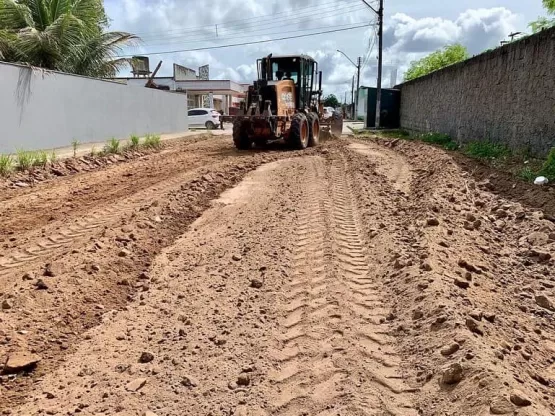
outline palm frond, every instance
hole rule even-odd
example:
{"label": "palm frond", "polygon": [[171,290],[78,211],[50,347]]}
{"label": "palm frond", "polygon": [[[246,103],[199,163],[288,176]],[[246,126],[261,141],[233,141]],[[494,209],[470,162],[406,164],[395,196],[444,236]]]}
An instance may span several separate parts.
{"label": "palm frond", "polygon": [[27,5],[23,3],[17,2],[14,0],[0,0],[0,28],[8,30],[16,30],[28,27],[33,27],[34,23],[31,11]]}

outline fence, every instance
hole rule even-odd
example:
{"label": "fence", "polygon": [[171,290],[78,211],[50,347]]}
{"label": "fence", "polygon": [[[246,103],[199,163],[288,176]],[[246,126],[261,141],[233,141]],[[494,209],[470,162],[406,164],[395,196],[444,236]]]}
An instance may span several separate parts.
{"label": "fence", "polygon": [[32,150],[56,148],[70,145],[73,140],[83,142],[102,141],[111,138],[128,138],[132,133],[141,136],[147,134],[175,133],[187,130],[187,95],[90,78],[10,64],[0,63],[0,115],[1,113],[0,153],[12,153],[19,149]]}
{"label": "fence", "polygon": [[540,156],[544,156],[555,143],[555,28],[553,28],[477,56],[468,60],[398,86],[401,90],[401,127],[418,131],[433,131],[448,134],[460,143],[484,140],[505,144],[515,150],[526,150]]}

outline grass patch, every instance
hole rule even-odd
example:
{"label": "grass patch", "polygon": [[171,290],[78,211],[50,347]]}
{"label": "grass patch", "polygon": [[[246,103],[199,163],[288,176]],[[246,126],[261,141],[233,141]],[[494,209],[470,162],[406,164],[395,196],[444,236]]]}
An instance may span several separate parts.
{"label": "grass patch", "polygon": [[464,149],[465,153],[470,156],[479,158],[496,159],[506,157],[511,155],[511,150],[504,145],[485,141],[479,142],[472,142],[467,144]]}
{"label": "grass patch", "polygon": [[78,147],[80,143],[78,140],[74,139],[72,142],[73,153],[73,157],[76,158],[77,150]]}
{"label": "grass patch", "polygon": [[533,182],[536,177],[537,177],[537,173],[529,166],[525,166],[518,172],[517,176],[527,182]]}
{"label": "grass patch", "polygon": [[6,176],[13,171],[13,159],[11,155],[0,155],[0,176]]}
{"label": "grass patch", "polygon": [[35,164],[40,166],[45,167],[48,163],[48,155],[46,151],[38,151],[36,155],[36,159]]}
{"label": "grass patch", "polygon": [[540,173],[544,176],[546,176],[549,180],[554,181],[555,181],[555,147],[553,147],[550,151],[545,162],[543,164],[541,168]]}
{"label": "grass patch", "polygon": [[53,164],[57,161],[57,156],[55,152],[56,151],[52,151],[50,155],[50,163]]}
{"label": "grass patch", "polygon": [[453,143],[451,137],[445,134],[431,132],[429,133],[425,133],[418,136],[419,139],[426,143],[442,145],[445,145],[449,143]]}
{"label": "grass patch", "polygon": [[139,138],[137,135],[131,135],[130,138],[130,147],[133,148],[138,148],[139,146],[140,139]]}
{"label": "grass patch", "polygon": [[16,155],[16,161],[17,165],[20,170],[27,170],[29,169],[35,165],[36,156],[34,152],[21,150],[17,150]]}
{"label": "grass patch", "polygon": [[120,141],[117,139],[113,138],[109,140],[105,146],[105,151],[106,153],[117,154],[120,152]]}
{"label": "grass patch", "polygon": [[378,134],[383,137],[388,138],[390,138],[411,139],[411,135],[408,131],[400,129],[395,129],[397,130],[383,130],[377,131]]}
{"label": "grass patch", "polygon": [[161,137],[158,135],[149,135],[151,134],[147,135],[144,142],[144,146],[148,148],[160,148],[161,146]]}

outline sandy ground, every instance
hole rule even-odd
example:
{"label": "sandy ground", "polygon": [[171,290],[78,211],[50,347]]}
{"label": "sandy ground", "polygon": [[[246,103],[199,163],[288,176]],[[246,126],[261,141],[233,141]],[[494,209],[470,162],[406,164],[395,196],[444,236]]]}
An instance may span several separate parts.
{"label": "sandy ground", "polygon": [[285,415],[289,416],[430,415],[550,415],[555,413],[554,255],[555,225],[543,212],[493,193],[491,184],[475,180],[442,150],[413,142],[337,139],[301,153],[282,150],[235,152],[227,135],[192,141],[169,141],[163,151],[122,163],[51,180],[29,188],[9,190],[2,198],[0,276],[0,362],[5,363],[0,380],[0,413],[8,415]]}

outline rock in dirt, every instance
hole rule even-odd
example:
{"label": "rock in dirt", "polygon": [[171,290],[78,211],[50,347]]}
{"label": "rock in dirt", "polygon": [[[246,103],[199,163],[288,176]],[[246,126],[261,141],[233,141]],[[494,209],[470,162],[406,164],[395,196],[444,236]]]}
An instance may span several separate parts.
{"label": "rock in dirt", "polygon": [[119,251],[118,256],[121,257],[128,257],[132,254],[129,250],[125,249],[123,249]]}
{"label": "rock in dirt", "polygon": [[533,232],[526,237],[526,241],[533,246],[542,246],[548,243],[549,239],[549,235],[547,233],[541,232]]}
{"label": "rock in dirt", "polygon": [[251,282],[251,287],[258,289],[259,289],[263,286],[263,282],[257,279],[252,279]]}
{"label": "rock in dirt", "polygon": [[240,386],[248,386],[250,383],[250,377],[246,374],[240,374],[236,382],[237,385]]}
{"label": "rock in dirt", "polygon": [[523,407],[530,406],[532,403],[530,399],[522,392],[516,389],[511,392],[510,397],[510,401],[517,406]]}
{"label": "rock in dirt", "polygon": [[148,352],[143,352],[140,357],[139,360],[140,363],[148,363],[154,360],[154,356],[152,353]]}
{"label": "rock in dirt", "polygon": [[491,414],[498,415],[509,414],[513,414],[513,407],[509,401],[504,397],[500,396],[493,399],[490,404],[490,410]]}
{"label": "rock in dirt", "polygon": [[239,261],[243,258],[239,255],[235,254],[232,256],[232,260],[237,261]]}
{"label": "rock in dirt", "polygon": [[46,290],[48,289],[48,285],[41,279],[38,279],[36,283],[35,284],[36,289],[39,290]]}
{"label": "rock in dirt", "polygon": [[454,284],[458,287],[462,289],[468,289],[470,285],[470,284],[467,280],[463,280],[459,278],[455,278],[454,280]]}
{"label": "rock in dirt", "polygon": [[47,277],[54,277],[56,276],[58,272],[56,268],[52,263],[49,263],[45,265],[45,267],[43,275]]}
{"label": "rock in dirt", "polygon": [[468,317],[465,322],[467,327],[470,331],[479,335],[484,335],[484,333],[480,325],[477,321],[470,317]]}
{"label": "rock in dirt", "polygon": [[138,378],[126,384],[126,390],[133,392],[135,392],[139,390],[147,383],[147,379],[145,378]]}
{"label": "rock in dirt", "polygon": [[493,323],[495,322],[496,314],[492,313],[485,313],[484,316],[484,320],[485,318],[488,322]]}
{"label": "rock in dirt", "polygon": [[29,272],[26,272],[22,277],[23,280],[25,281],[29,281],[34,280],[34,277],[33,273]]}
{"label": "rock in dirt", "polygon": [[427,225],[430,226],[438,226],[439,224],[439,220],[436,218],[428,218],[427,221]]}
{"label": "rock in dirt", "polygon": [[181,384],[187,387],[197,387],[199,384],[198,380],[191,376],[186,376],[182,379]]}
{"label": "rock in dirt", "polygon": [[457,343],[453,343],[447,346],[446,346],[440,350],[440,353],[444,356],[449,356],[455,353],[460,349],[460,345]]}
{"label": "rock in dirt", "polygon": [[4,366],[3,373],[10,374],[32,370],[40,362],[41,358],[37,355],[27,352],[18,352],[10,355],[5,365]]}
{"label": "rock in dirt", "polygon": [[555,311],[555,307],[552,301],[547,296],[543,295],[536,295],[535,300],[537,305],[543,308],[551,311]]}
{"label": "rock in dirt", "polygon": [[2,310],[8,310],[13,308],[13,306],[11,302],[7,299],[4,299],[2,302],[1,306]]}
{"label": "rock in dirt", "polygon": [[462,380],[463,376],[463,370],[462,366],[458,363],[453,363],[446,369],[444,371],[442,375],[441,382],[443,384],[450,385],[458,383]]}
{"label": "rock in dirt", "polygon": [[157,414],[151,411],[146,411],[142,413],[142,416],[158,416]]}

